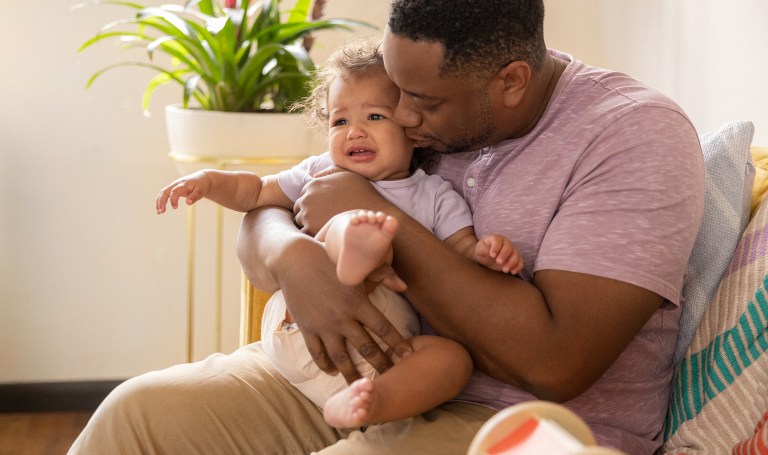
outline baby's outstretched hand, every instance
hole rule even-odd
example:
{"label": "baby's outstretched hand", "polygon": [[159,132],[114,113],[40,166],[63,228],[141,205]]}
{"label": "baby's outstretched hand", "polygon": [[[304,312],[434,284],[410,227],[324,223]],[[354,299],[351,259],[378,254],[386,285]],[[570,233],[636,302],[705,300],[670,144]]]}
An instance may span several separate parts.
{"label": "baby's outstretched hand", "polygon": [[156,210],[159,215],[165,212],[167,203],[170,202],[173,209],[178,209],[178,198],[185,197],[187,205],[191,205],[206,196],[210,190],[211,184],[209,177],[202,170],[176,180],[172,183],[161,190],[156,200]]}
{"label": "baby's outstretched hand", "polygon": [[494,270],[512,274],[517,274],[522,270],[524,263],[519,251],[509,239],[499,234],[489,234],[480,239],[476,245],[475,250],[475,260],[482,265]]}

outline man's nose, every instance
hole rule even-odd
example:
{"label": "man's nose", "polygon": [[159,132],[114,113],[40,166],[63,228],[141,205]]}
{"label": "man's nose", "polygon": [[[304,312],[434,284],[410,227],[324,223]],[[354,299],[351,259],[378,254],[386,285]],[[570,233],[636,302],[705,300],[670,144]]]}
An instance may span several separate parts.
{"label": "man's nose", "polygon": [[421,114],[410,95],[401,92],[401,93],[394,115],[395,122],[405,128],[416,128],[421,124],[422,120]]}

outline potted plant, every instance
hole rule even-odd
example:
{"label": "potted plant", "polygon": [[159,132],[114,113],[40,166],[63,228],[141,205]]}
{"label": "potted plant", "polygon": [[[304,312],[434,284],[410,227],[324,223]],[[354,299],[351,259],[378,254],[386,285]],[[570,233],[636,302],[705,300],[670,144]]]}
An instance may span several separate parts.
{"label": "potted plant", "polygon": [[[127,47],[141,46],[146,49],[147,61],[122,61],[108,65],[92,75],[86,87],[90,86],[104,73],[123,66],[146,67],[156,73],[148,82],[141,105],[147,113],[152,95],[157,88],[166,84],[177,84],[181,90],[181,104],[165,108],[171,155],[178,160],[210,160],[233,159],[255,153],[268,162],[278,165],[294,156],[319,151],[306,148],[317,144],[317,134],[308,129],[301,118],[286,114],[292,104],[307,95],[307,85],[315,66],[309,54],[313,32],[326,29],[351,29],[357,26],[370,26],[363,22],[345,19],[322,19],[322,8],[327,0],[317,0],[311,12],[312,0],[297,0],[293,8],[286,12],[279,11],[280,0],[186,0],[183,5],[144,6],[127,0],[95,0],[97,4],[121,5],[135,11],[132,16],[109,23],[80,47],[82,51],[101,41],[118,39],[125,42]],[[280,146],[271,139],[280,138],[305,138],[297,145]],[[244,144],[227,144],[242,132],[246,132]],[[223,131],[206,132],[213,123],[219,123]],[[267,122],[269,126],[247,126],[252,121]],[[212,118],[211,112],[225,112],[219,120]],[[255,112],[263,115],[247,115]]]}

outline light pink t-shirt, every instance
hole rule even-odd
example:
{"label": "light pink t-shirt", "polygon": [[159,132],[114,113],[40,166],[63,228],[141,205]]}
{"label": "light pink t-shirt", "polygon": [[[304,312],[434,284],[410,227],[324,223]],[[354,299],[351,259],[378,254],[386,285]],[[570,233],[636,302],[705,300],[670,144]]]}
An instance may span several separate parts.
{"label": "light pink t-shirt", "polygon": [[[531,133],[479,151],[447,155],[431,170],[449,181],[471,206],[477,237],[494,232],[510,237],[526,260],[522,278],[528,281],[537,270],[556,269],[595,275],[630,283],[659,294],[666,300],[603,377],[582,395],[564,404],[588,422],[601,444],[617,447],[631,454],[651,454],[660,445],[673,369],[671,361],[676,342],[683,280],[687,263],[702,216],[704,193],[704,166],[697,133],[683,111],[669,99],[625,75],[585,65],[569,56],[552,51],[555,55],[570,62],[559,81],[544,114]],[[536,397],[477,372],[458,399],[482,404],[498,409]],[[515,301],[509,300],[509,311],[515,311]],[[477,305],[468,305],[467,311],[478,311]]]}
{"label": "light pink t-shirt", "polygon": [[[440,240],[444,240],[461,229],[472,225],[472,215],[466,203],[450,184],[436,175],[428,175],[420,169],[407,178],[403,179],[371,182],[375,189],[383,196],[436,235]],[[278,173],[278,182],[283,192],[291,200],[295,202],[300,195],[302,190],[315,174],[333,165],[329,152],[316,156],[311,156],[294,167]]]}

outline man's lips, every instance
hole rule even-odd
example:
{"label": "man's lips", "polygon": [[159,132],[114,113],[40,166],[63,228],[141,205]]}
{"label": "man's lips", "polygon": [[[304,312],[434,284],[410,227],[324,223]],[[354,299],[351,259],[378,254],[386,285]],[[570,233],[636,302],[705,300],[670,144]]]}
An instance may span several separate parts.
{"label": "man's lips", "polygon": [[411,138],[414,142],[414,147],[418,148],[422,148],[427,147],[432,144],[433,140],[432,139],[422,138]]}
{"label": "man's lips", "polygon": [[409,139],[413,141],[415,147],[420,148],[426,147],[433,143],[433,139],[412,134],[408,133],[407,135]]}

